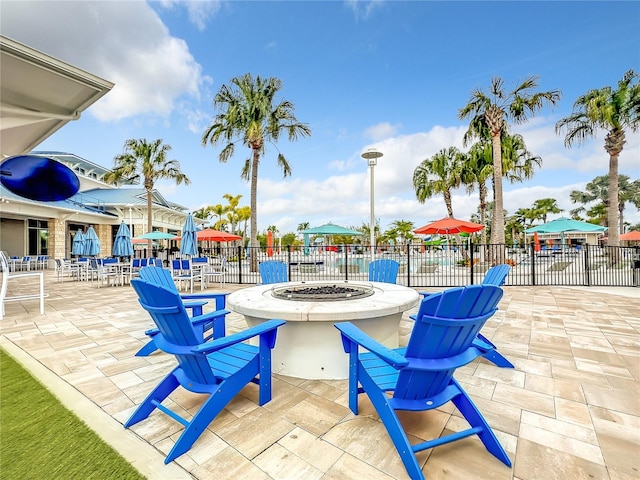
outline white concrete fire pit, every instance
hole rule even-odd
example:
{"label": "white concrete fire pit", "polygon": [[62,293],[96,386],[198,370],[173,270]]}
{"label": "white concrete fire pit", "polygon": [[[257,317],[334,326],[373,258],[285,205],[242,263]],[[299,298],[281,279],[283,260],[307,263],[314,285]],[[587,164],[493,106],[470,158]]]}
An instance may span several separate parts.
{"label": "white concrete fire pit", "polygon": [[[420,298],[418,291],[401,285],[374,282],[340,281],[313,281],[309,282],[292,282],[251,287],[230,294],[227,300],[228,308],[245,316],[247,323],[250,327],[272,318],[279,318],[288,322],[279,329],[273,356],[272,368],[274,373],[305,379],[343,379],[348,377],[348,358],[343,349],[339,331],[333,325],[338,322],[351,321],[373,338],[392,349],[398,346],[398,328],[403,312],[416,306]],[[346,291],[341,293],[330,292],[325,299],[317,292],[318,287],[330,287],[334,286]],[[302,293],[303,289],[310,289],[309,293]]]}

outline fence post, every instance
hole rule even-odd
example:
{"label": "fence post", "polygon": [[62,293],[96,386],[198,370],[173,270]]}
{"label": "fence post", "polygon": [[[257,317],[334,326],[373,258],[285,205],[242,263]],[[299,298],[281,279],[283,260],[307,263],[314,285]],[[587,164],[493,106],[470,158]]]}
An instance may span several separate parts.
{"label": "fence post", "polygon": [[409,288],[411,285],[411,277],[410,273],[411,257],[410,250],[411,252],[411,246],[409,242],[407,242],[406,246],[407,252],[406,265],[407,285]]}
{"label": "fence post", "polygon": [[237,252],[238,270],[238,280],[239,284],[242,284],[242,249],[243,247],[239,245],[237,248]]}
{"label": "fence post", "polygon": [[589,244],[585,242],[584,247],[584,256],[585,254],[584,262],[584,266],[585,276],[586,286],[590,286],[591,284],[591,276],[590,263],[589,258],[590,260]]}
{"label": "fence post", "polygon": [[531,282],[532,286],[536,286],[536,276],[535,255],[535,244],[533,241],[530,245],[530,249],[531,269]]}
{"label": "fence post", "polygon": [[473,244],[470,240],[469,245],[470,245],[469,252],[470,271],[471,279],[471,284],[474,284],[474,257],[473,253],[474,251]]}

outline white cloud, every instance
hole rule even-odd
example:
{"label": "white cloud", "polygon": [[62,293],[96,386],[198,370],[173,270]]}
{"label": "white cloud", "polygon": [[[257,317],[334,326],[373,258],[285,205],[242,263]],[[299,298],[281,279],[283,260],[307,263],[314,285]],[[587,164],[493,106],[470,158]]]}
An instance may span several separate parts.
{"label": "white cloud", "polygon": [[186,95],[198,99],[202,83],[208,79],[202,73],[202,67],[197,63],[183,40],[172,37],[154,10],[144,2],[126,2],[126,9],[121,2],[67,2],[62,9],[59,2],[3,2],[1,26],[3,34],[32,47],[116,83],[111,92],[96,103],[89,111],[99,119],[105,121],[113,121],[137,115],[158,115],[166,119],[175,107],[177,99]]}
{"label": "white cloud", "polygon": [[346,0],[345,3],[348,7],[352,9],[357,20],[365,20],[369,18],[374,10],[382,5],[386,2],[383,0]]}
{"label": "white cloud", "polygon": [[390,137],[394,136],[401,127],[401,125],[392,125],[389,123],[385,122],[370,127],[366,129],[364,133],[366,137],[373,141],[380,141]]}

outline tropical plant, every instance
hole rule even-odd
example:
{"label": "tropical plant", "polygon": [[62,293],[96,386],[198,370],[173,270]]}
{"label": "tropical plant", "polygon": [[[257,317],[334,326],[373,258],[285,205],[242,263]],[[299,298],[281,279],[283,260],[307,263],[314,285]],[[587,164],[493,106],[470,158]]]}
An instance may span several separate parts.
{"label": "tropical plant", "polygon": [[400,237],[402,244],[405,245],[409,242],[415,238],[415,236],[413,233],[414,227],[414,223],[410,221],[406,220],[396,220],[390,224],[392,228],[395,232],[398,237]]}
{"label": "tropical plant", "polygon": [[422,161],[414,171],[413,178],[413,184],[417,199],[420,203],[424,203],[428,199],[436,195],[442,194],[443,196],[449,217],[453,217],[453,209],[451,191],[461,185],[461,173],[465,160],[466,156],[455,147],[450,147],[447,149],[442,149],[432,157]]}
{"label": "tropical plant", "polygon": [[557,205],[557,200],[553,198],[546,198],[544,199],[539,199],[535,201],[532,208],[534,217],[536,219],[540,219],[543,224],[547,222],[547,218],[549,214],[557,214],[563,211]]}
{"label": "tropical plant", "polygon": [[[573,203],[579,203],[585,205],[594,202],[598,202],[598,204],[593,206],[603,205],[608,213],[609,196],[609,179],[608,175],[603,175],[595,178],[585,186],[585,191],[574,190],[570,194],[570,198]],[[640,180],[631,181],[630,177],[626,175],[619,175],[618,182],[618,198],[617,207],[620,220],[620,233],[623,233],[624,223],[624,211],[627,203],[632,203],[635,207],[640,209]],[[579,213],[587,210],[583,207],[576,209]],[[604,224],[606,223],[608,217],[607,213]]]}
{"label": "tropical plant", "polygon": [[511,91],[505,91],[503,80],[499,77],[494,77],[487,93],[479,89],[473,91],[467,104],[459,112],[460,119],[470,118],[470,124],[463,140],[465,145],[469,144],[473,138],[483,138],[483,132],[489,131],[492,144],[494,200],[494,210],[490,243],[495,244],[505,244],[505,221],[502,183],[503,171],[503,160],[502,137],[508,130],[509,122],[520,124],[526,122],[528,118],[541,109],[545,103],[555,105],[562,95],[559,90],[553,90],[542,92],[533,92],[537,87],[537,77],[529,77]]}
{"label": "tropical plant", "polygon": [[[251,235],[251,246],[256,252],[259,245],[257,238],[257,189],[259,161],[265,153],[265,142],[277,143],[282,133],[286,133],[290,142],[300,137],[310,136],[311,131],[308,125],[299,122],[294,114],[294,105],[288,100],[276,101],[276,96],[282,87],[282,83],[279,79],[272,77],[264,79],[259,76],[254,77],[248,73],[231,79],[230,85],[222,85],[214,98],[214,108],[218,110],[213,122],[205,131],[202,138],[203,147],[208,143],[215,145],[221,142],[226,143],[219,155],[219,160],[225,163],[235,154],[235,144],[239,142],[250,149],[251,157],[246,160],[242,169],[241,178],[250,181]],[[284,177],[291,175],[291,167],[283,154],[278,151],[277,162],[282,169]],[[251,255],[251,272],[258,271],[257,255]]]}
{"label": "tropical plant", "polygon": [[[147,232],[151,232],[153,228],[152,200],[154,187],[157,181],[161,179],[171,179],[177,184],[190,185],[190,179],[182,172],[178,160],[167,160],[167,154],[171,150],[171,146],[162,143],[162,138],[149,142],[145,139],[130,139],[125,142],[124,153],[117,155],[114,159],[114,169],[105,175],[105,182],[110,183],[115,183],[122,180],[142,182],[147,195]],[[148,242],[148,250],[152,250],[152,241],[151,238]]]}
{"label": "tropical plant", "polygon": [[[633,70],[629,70],[618,83],[616,91],[610,87],[591,90],[579,97],[574,103],[572,114],[556,122],[556,132],[566,131],[564,146],[571,147],[574,143],[582,144],[589,138],[594,138],[600,130],[607,130],[604,147],[609,156],[609,170],[608,174],[609,182],[607,207],[608,245],[613,246],[619,246],[619,224],[620,224],[618,204],[619,200],[619,176],[618,172],[619,156],[623,149],[626,139],[626,130],[637,131],[640,126],[640,90],[639,75]],[[612,255],[612,263],[616,262]]]}

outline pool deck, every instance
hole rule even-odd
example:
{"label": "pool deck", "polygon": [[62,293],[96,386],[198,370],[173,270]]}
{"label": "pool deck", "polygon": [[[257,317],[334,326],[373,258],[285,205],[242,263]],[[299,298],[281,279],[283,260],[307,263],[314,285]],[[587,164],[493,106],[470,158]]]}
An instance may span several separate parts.
{"label": "pool deck", "polygon": [[[247,386],[210,425],[189,452],[167,466],[162,462],[183,426],[159,413],[125,431],[122,424],[153,386],[176,364],[174,358],[159,351],[146,358],[133,355],[147,341],[143,332],[153,325],[130,286],[97,288],[95,283],[56,280],[54,271],[46,271],[45,316],[39,316],[38,301],[7,303],[5,317],[0,323],[0,345],[33,373],[47,387],[149,479],[408,479],[392,443],[366,396],[360,396],[360,416],[354,416],[347,407],[347,381],[306,380],[274,375],[273,400],[261,408],[257,404],[257,386]],[[493,428],[513,462],[513,469],[505,466],[488,453],[476,438],[469,438],[419,454],[426,478],[543,480],[558,479],[636,479],[640,477],[640,288],[507,287],[498,312],[487,323],[483,331],[515,365],[516,369],[501,369],[480,358],[455,373]],[[437,437],[446,432],[462,430],[466,424],[450,403],[434,411],[401,415],[401,420],[413,439]],[[201,396],[182,391],[170,397],[174,407],[193,413],[202,401]],[[9,295],[33,292],[33,282],[10,280]],[[405,345],[410,333],[412,310],[405,312],[399,331],[400,344]],[[227,331],[232,333],[247,327],[242,316],[232,313],[227,318]],[[208,291],[234,291],[247,286],[226,285]]]}

